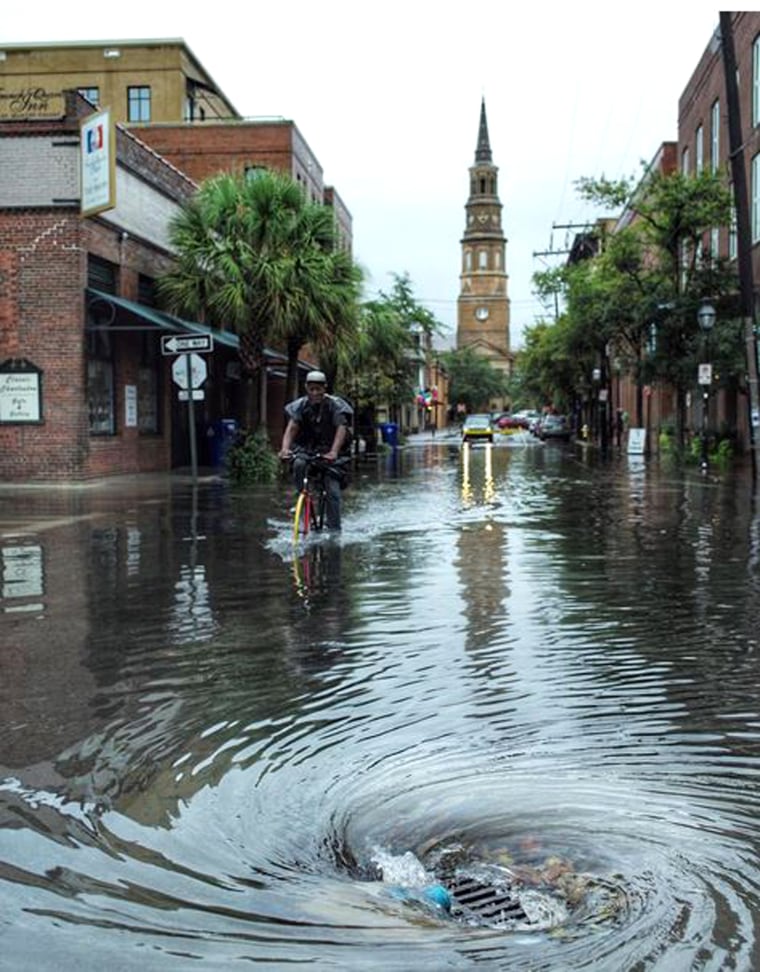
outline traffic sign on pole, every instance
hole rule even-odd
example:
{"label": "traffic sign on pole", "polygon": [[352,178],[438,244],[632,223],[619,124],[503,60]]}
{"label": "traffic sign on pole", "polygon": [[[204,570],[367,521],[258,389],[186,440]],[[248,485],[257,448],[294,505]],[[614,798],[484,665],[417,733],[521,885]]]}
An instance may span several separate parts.
{"label": "traffic sign on pole", "polygon": [[177,357],[172,365],[172,371],[173,381],[182,389],[199,388],[205,380],[208,372],[205,360],[194,353],[192,354],[183,354]]}
{"label": "traffic sign on pole", "polygon": [[193,335],[179,336],[172,334],[172,335],[161,335],[161,350],[164,355],[184,353],[188,352],[207,353],[213,351],[213,337],[211,334],[203,335]]}

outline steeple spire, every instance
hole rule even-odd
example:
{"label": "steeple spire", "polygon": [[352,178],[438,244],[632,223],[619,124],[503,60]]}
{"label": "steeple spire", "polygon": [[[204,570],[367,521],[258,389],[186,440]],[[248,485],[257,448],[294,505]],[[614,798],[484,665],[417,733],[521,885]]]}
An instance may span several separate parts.
{"label": "steeple spire", "polygon": [[486,117],[485,100],[483,96],[481,104],[481,108],[477,146],[475,156],[475,163],[491,163],[492,157]]}

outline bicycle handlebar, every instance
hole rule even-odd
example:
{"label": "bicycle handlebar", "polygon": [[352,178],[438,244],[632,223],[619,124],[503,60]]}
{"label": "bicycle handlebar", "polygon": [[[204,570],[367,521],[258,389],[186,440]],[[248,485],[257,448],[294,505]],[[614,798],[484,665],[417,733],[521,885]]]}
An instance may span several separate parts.
{"label": "bicycle handlebar", "polygon": [[303,459],[308,463],[317,467],[327,469],[332,468],[339,464],[344,457],[339,456],[336,460],[328,460],[320,453],[301,450],[294,450],[287,455],[282,457],[282,461],[292,462],[298,458]]}

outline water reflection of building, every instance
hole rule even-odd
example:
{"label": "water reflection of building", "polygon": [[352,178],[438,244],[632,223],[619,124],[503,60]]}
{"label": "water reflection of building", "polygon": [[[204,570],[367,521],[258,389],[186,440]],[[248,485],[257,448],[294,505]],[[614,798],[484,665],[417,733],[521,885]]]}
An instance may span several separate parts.
{"label": "water reflection of building", "polygon": [[457,540],[457,556],[454,562],[461,587],[466,622],[465,645],[477,664],[490,667],[490,659],[500,659],[509,593],[508,538],[506,525],[488,517],[462,525]]}

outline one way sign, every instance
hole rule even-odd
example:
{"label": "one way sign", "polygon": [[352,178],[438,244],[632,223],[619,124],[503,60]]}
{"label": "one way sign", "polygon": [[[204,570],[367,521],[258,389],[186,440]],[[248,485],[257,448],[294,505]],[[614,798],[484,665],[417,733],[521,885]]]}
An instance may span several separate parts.
{"label": "one way sign", "polygon": [[161,336],[161,350],[164,355],[177,354],[189,352],[205,353],[213,351],[213,338],[211,334],[205,335],[190,336],[164,335]]}

